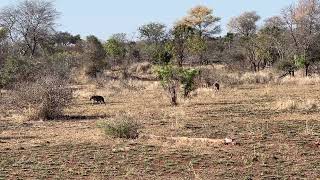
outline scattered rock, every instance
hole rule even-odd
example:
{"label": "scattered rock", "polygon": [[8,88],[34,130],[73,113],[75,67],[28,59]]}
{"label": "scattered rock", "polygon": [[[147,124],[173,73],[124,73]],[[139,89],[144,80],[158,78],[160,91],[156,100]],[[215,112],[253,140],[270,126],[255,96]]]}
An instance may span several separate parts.
{"label": "scattered rock", "polygon": [[228,138],[228,137],[224,139],[224,144],[227,145],[237,145],[238,143],[234,140],[236,139],[230,138]]}

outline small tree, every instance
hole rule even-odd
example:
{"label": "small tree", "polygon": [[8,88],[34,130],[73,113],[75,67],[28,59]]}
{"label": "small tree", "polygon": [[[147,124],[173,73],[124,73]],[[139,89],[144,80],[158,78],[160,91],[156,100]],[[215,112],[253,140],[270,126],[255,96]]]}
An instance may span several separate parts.
{"label": "small tree", "polygon": [[102,44],[97,37],[96,37],[92,35],[87,37],[85,49],[85,53],[89,61],[88,64],[88,69],[86,73],[90,76],[95,78],[96,76],[97,78],[97,73],[102,71],[106,65],[106,62],[104,61],[106,56],[106,53],[104,48]]}
{"label": "small tree", "polygon": [[188,48],[190,44],[188,43],[190,38],[192,37],[193,31],[192,27],[182,23],[178,23],[173,29],[171,32],[171,33],[173,37],[173,49],[172,47],[173,53],[174,55],[177,60],[177,65],[181,67],[182,66],[185,59]]}
{"label": "small tree", "polygon": [[177,102],[179,82],[179,69],[176,67],[169,64],[166,65],[160,66],[158,66],[155,70],[155,71],[157,75],[161,82],[161,84],[166,91],[168,91],[172,105],[175,106],[178,104]]}
{"label": "small tree", "polygon": [[105,50],[108,56],[110,56],[114,60],[115,65],[117,61],[123,61],[125,58],[127,51],[126,44],[127,42],[125,34],[115,34],[109,39],[107,41],[104,45]]}
{"label": "small tree", "polygon": [[155,71],[157,75],[160,80],[163,87],[169,94],[171,102],[172,105],[176,106],[178,103],[177,104],[178,93],[180,85],[182,85],[183,89],[183,93],[185,98],[189,96],[190,92],[191,92],[196,89],[195,83],[195,79],[198,74],[199,76],[199,70],[195,69],[183,69],[182,67],[174,66],[170,64],[165,64],[167,65],[158,66]]}

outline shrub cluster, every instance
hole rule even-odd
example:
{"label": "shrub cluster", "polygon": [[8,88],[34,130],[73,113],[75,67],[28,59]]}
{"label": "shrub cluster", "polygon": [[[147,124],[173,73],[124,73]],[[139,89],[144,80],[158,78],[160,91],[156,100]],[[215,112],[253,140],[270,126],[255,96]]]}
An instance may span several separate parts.
{"label": "shrub cluster", "polygon": [[170,97],[172,106],[173,105],[177,105],[177,99],[178,95],[177,95],[179,88],[180,84],[182,85],[185,98],[189,96],[190,92],[191,92],[196,89],[195,80],[197,76],[198,74],[199,76],[199,70],[195,69],[185,69],[181,67],[170,65],[172,64],[167,64],[165,65],[157,66],[155,69],[155,73],[160,81],[163,87],[168,93]]}
{"label": "shrub cluster", "polygon": [[64,107],[71,101],[72,95],[72,90],[69,86],[71,70],[73,66],[72,59],[73,55],[61,53],[63,54],[57,54],[50,56],[38,58],[32,58],[18,57],[7,59],[4,67],[0,73],[0,82],[2,86],[12,90],[13,94],[11,95],[10,106],[11,109],[22,110],[29,112],[28,116],[33,119],[37,119],[48,120],[57,118],[62,115]]}
{"label": "shrub cluster", "polygon": [[34,82],[28,82],[20,83],[16,85],[16,91],[15,100],[14,104],[18,107],[23,108],[28,110],[32,114],[29,114],[30,118],[35,119],[50,120],[58,118],[62,115],[64,107],[71,101],[72,95],[72,90],[68,87],[68,83],[67,83],[62,79],[58,77],[45,75],[45,76],[40,78]]}
{"label": "shrub cluster", "polygon": [[138,130],[139,128],[139,124],[125,117],[121,117],[123,118],[117,120],[111,121],[106,121],[98,125],[104,132],[106,135],[115,138],[134,139],[138,138],[139,134]]}

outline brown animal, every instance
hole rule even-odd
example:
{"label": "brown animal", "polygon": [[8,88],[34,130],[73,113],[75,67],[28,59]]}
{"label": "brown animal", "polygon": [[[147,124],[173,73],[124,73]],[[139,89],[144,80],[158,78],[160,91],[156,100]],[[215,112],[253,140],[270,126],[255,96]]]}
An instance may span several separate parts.
{"label": "brown animal", "polygon": [[220,89],[220,84],[216,82],[214,85],[216,91],[219,91]]}
{"label": "brown animal", "polygon": [[101,96],[91,96],[90,101],[94,101],[92,102],[95,103],[93,102],[101,104],[106,104],[104,98]]}

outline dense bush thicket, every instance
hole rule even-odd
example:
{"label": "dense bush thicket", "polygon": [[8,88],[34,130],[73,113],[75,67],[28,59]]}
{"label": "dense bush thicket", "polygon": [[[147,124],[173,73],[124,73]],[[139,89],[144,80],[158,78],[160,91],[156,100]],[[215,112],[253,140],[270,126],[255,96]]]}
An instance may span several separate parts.
{"label": "dense bush thicket", "polygon": [[72,90],[68,87],[68,83],[61,77],[54,76],[47,75],[38,78],[35,82],[28,82],[20,83],[16,85],[16,90],[14,106],[25,109],[32,114],[28,114],[30,119],[37,120],[37,119],[48,120],[59,118],[63,115],[63,111],[66,105],[71,101],[72,95]]}
{"label": "dense bush thicket", "polygon": [[[0,76],[3,77],[10,77],[5,85],[13,90],[13,99],[11,105],[17,109],[22,109],[32,113],[30,118],[48,120],[57,118],[62,115],[64,107],[71,101],[72,95],[72,91],[69,86],[71,70],[74,63],[69,54],[56,54],[52,56],[28,59],[16,59],[16,61],[25,63],[27,66],[21,66],[14,63],[10,64],[13,71],[8,71],[13,74],[8,74],[8,76]],[[25,67],[22,70],[21,67]]]}

